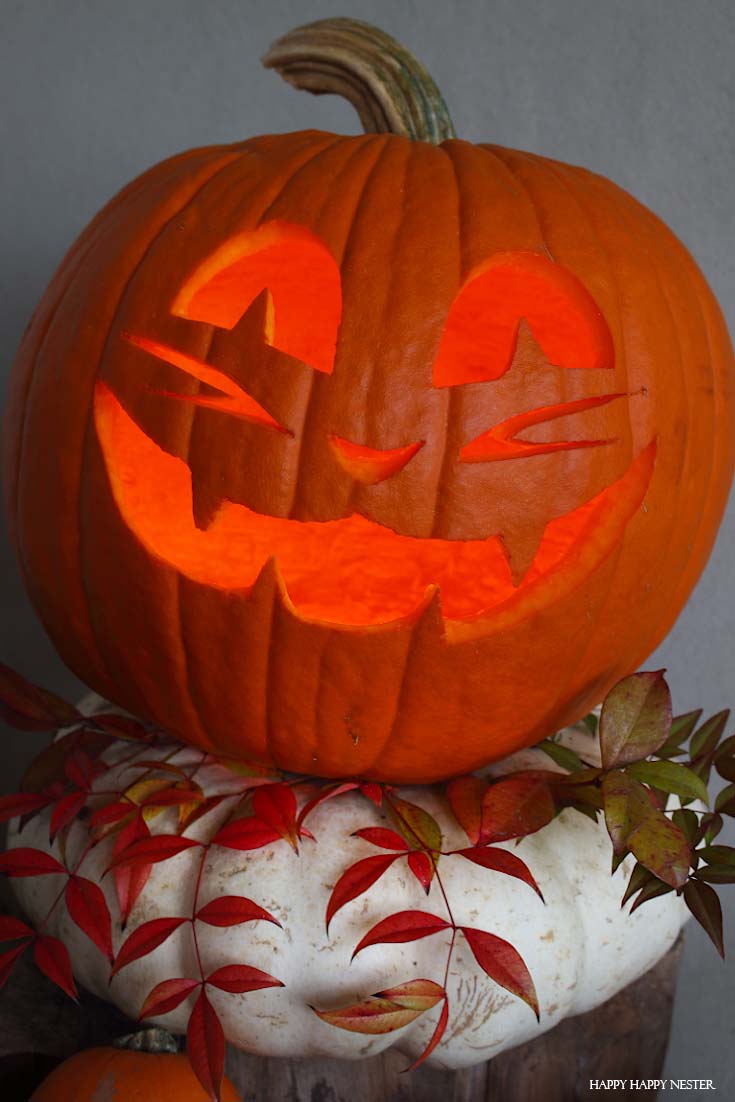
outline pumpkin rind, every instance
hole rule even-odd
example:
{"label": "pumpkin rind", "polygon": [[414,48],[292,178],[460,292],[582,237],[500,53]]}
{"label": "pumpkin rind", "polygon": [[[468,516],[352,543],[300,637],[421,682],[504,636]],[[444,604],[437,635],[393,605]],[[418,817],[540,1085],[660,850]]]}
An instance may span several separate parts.
{"label": "pumpkin rind", "polygon": [[[197,1080],[185,1054],[157,1054],[127,1051],[111,1047],[80,1051],[57,1067],[34,1092],[29,1102],[98,1102],[102,1099],[109,1099],[115,1102],[164,1102],[169,1099],[179,1102],[204,1102],[209,1097]],[[239,1102],[240,1097],[229,1079],[224,1079],[222,1085],[222,1102]]]}
{"label": "pumpkin rind", "polygon": [[[19,352],[6,413],[5,494],[15,546],[29,592],[61,656],[90,686],[190,743],[303,773],[424,782],[476,768],[579,718],[620,678],[635,669],[665,636],[705,565],[723,511],[735,460],[733,353],[717,303],[687,251],[657,218],[615,185],[583,169],[524,153],[450,139],[437,145],[389,134],[344,137],[310,131],[184,154],[152,169],[111,202],[72,248],[39,307]],[[463,541],[501,539],[516,589],[497,605],[456,616],[432,587],[406,611],[336,618],[301,610],[279,568],[277,547],[253,584],[216,586],[187,575],[137,537],[114,494],[93,416],[96,384],[104,384],[154,444],[192,470],[192,519],[204,531],[224,498],[264,515],[317,524],[355,515],[415,540]],[[491,382],[432,386],[432,369],[452,305],[465,281],[492,257],[505,253],[552,260],[590,296],[611,334],[615,366],[575,370],[551,364],[522,325],[511,369]],[[263,340],[273,319],[265,294],[257,298],[233,333],[180,315],[182,285],[226,243],[268,224],[287,224],[318,239],[339,267],[343,305],[333,372],[301,362]],[[540,426],[550,441],[589,437],[600,446],[516,457],[503,462],[461,462],[463,450],[479,434],[524,412],[606,395],[616,399]],[[655,464],[633,493],[617,529],[605,535],[603,512],[572,547],[571,561],[531,581],[535,553],[546,528],[604,492],[655,450]],[[153,340],[213,365],[246,388],[285,432],[163,393],[202,397],[202,384],[145,351]],[[374,454],[409,455],[387,478],[365,477],[335,454],[335,438]],[[339,592],[343,579],[326,571],[319,586]]]}

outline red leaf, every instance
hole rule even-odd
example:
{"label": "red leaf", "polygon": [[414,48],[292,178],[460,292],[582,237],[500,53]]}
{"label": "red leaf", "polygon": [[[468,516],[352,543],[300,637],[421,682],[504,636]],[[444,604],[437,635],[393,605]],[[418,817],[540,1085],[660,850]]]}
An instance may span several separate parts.
{"label": "red leaf", "polygon": [[618,682],[608,694],[603,703],[598,729],[604,770],[625,765],[648,758],[666,742],[672,722],[671,700],[663,669],[655,672],[643,672],[631,675]]}
{"label": "red leaf", "polygon": [[[95,777],[100,771],[100,767],[95,764],[90,756],[83,749],[77,748],[66,759],[64,763],[64,771],[67,778],[72,784],[88,792]],[[102,772],[106,767],[102,765]]]}
{"label": "red leaf", "polygon": [[51,801],[50,797],[43,794],[27,793],[18,793],[0,796],[0,822],[4,822],[19,816],[36,812],[46,807]]}
{"label": "red leaf", "polygon": [[110,868],[116,868],[134,865],[147,865],[163,862],[190,848],[201,846],[201,842],[176,835],[157,834],[134,842],[112,860]]}
{"label": "red leaf", "polygon": [[243,993],[273,987],[284,987],[283,983],[266,973],[251,966],[234,964],[219,968],[207,977],[206,983],[229,993]]}
{"label": "red leaf", "polygon": [[34,848],[20,847],[13,850],[0,854],[0,872],[5,874],[12,878],[62,873],[66,874],[67,870],[55,858],[43,851]]}
{"label": "red leaf", "polygon": [[87,799],[87,793],[83,791],[73,791],[59,800],[54,807],[49,826],[49,839],[52,844],[60,830],[74,821]]}
{"label": "red leaf", "polygon": [[351,1006],[331,1011],[320,1011],[312,1007],[317,1016],[329,1024],[348,1031],[372,1035],[379,1035],[393,1032],[416,1020],[419,1016],[445,998],[444,989],[432,981],[419,979],[375,994]]}
{"label": "red leaf", "polygon": [[487,782],[478,777],[472,776],[463,776],[450,781],[446,788],[446,794],[453,815],[472,843],[476,844],[480,839],[482,823],[482,802],[488,787]]}
{"label": "red leaf", "polygon": [[267,911],[248,899],[240,896],[222,896],[212,900],[201,908],[196,915],[196,919],[216,927],[229,927],[251,921],[262,920],[268,921],[280,927],[281,923]]}
{"label": "red leaf", "polygon": [[242,851],[247,851],[257,849],[272,843],[280,838],[281,834],[256,817],[248,816],[225,824],[212,839],[211,843],[227,848]]}
{"label": "red leaf", "polygon": [[10,915],[0,915],[0,942],[35,936],[35,931],[24,922]]}
{"label": "red leaf", "polygon": [[87,717],[88,722],[119,738],[132,741],[151,741],[152,733],[141,723],[128,716],[112,714],[97,714]]}
{"label": "red leaf", "polygon": [[89,829],[96,842],[110,834],[127,819],[131,819],[135,812],[135,810],[128,801],[119,801],[99,808],[91,814],[89,821]]}
{"label": "red leaf", "polygon": [[200,1082],[211,1099],[218,1100],[224,1067],[225,1043],[223,1030],[219,1019],[203,988],[193,1008],[188,1024],[187,1035],[187,1053],[191,1066]]}
{"label": "red leaf", "polygon": [[450,924],[437,916],[416,910],[407,910],[390,916],[375,925],[361,940],[352,954],[353,959],[362,949],[376,944],[409,942],[421,939],[443,930],[450,928]]}
{"label": "red leaf", "polygon": [[353,832],[353,836],[359,837],[383,849],[395,851],[408,852],[410,847],[404,838],[395,831],[386,828],[378,827],[373,828],[364,828]]}
{"label": "red leaf", "polygon": [[461,927],[478,964],[488,976],[501,986],[527,1003],[539,1021],[540,1017],[539,1006],[534,984],[526,965],[517,950],[505,940],[484,931]]}
{"label": "red leaf", "polygon": [[136,960],[151,953],[166,940],[176,929],[189,920],[182,917],[165,917],[146,922],[137,927],[120,947],[111,970],[110,980],[124,967]]}
{"label": "red leaf", "polygon": [[359,786],[361,793],[379,808],[382,806],[383,790],[382,786],[376,782],[362,782]]}
{"label": "red leaf", "polygon": [[555,806],[548,784],[537,778],[520,774],[502,779],[489,787],[483,799],[481,842],[496,842],[529,835],[543,828],[554,818]]}
{"label": "red leaf", "polygon": [[176,978],[163,981],[156,985],[149,993],[138,1016],[140,1021],[164,1015],[179,1006],[193,990],[201,985],[201,980],[183,978]]}
{"label": "red leaf", "polygon": [[142,769],[146,771],[159,771],[171,773],[180,777],[188,780],[187,775],[182,768],[168,761],[155,759],[137,759],[128,765],[127,769]]}
{"label": "red leaf", "polygon": [[347,903],[366,892],[402,854],[381,854],[368,857],[357,862],[351,866],[343,873],[334,886],[327,905],[325,921],[327,930],[334,915]]}
{"label": "red leaf", "polygon": [[431,1054],[440,1042],[446,1029],[448,1021],[449,1008],[448,999],[444,998],[441,1012],[434,1031],[430,1040],[427,1046],[416,1060],[405,1071],[411,1071],[421,1065]]}
{"label": "red leaf", "polygon": [[0,663],[0,709],[10,724],[25,730],[52,730],[78,721],[81,717],[78,711],[53,693],[43,690],[29,682],[19,674],[5,665]]}
{"label": "red leaf", "polygon": [[513,854],[495,847],[489,846],[485,847],[473,847],[453,852],[483,867],[515,877],[527,883],[543,900],[543,896],[534,877],[524,862]]}
{"label": "red leaf", "polygon": [[[143,864],[114,868],[113,873],[118,901],[120,909],[122,926],[124,927],[135,903],[139,897],[151,873],[152,864]],[[122,828],[115,842],[112,852],[113,859],[125,852],[134,841],[150,837],[150,833],[142,815],[138,814]]]}
{"label": "red leaf", "polygon": [[321,789],[319,793],[304,805],[298,815],[297,822],[297,826],[300,827],[310,813],[318,806],[328,800],[349,791],[353,791],[358,787],[356,782],[342,782],[327,786]]}
{"label": "red leaf", "polygon": [[253,795],[253,809],[256,817],[288,842],[293,848],[297,849],[298,832],[296,823],[297,807],[296,799],[290,785],[283,783],[275,783],[256,788]]}
{"label": "red leaf", "polygon": [[724,959],[723,921],[721,905],[716,891],[707,884],[690,879],[684,889],[684,900],[689,910],[708,935],[720,954]]}
{"label": "red leaf", "polygon": [[399,829],[412,847],[418,846],[427,850],[438,852],[442,849],[442,835],[440,827],[434,818],[425,809],[418,805],[393,796],[390,801],[391,809],[398,820]]}
{"label": "red leaf", "polygon": [[198,804],[204,801],[204,796],[199,788],[183,785],[179,787],[173,786],[162,789],[139,801],[140,807],[152,807],[179,806],[183,804]]}
{"label": "red leaf", "polygon": [[78,996],[73,977],[69,955],[65,946],[59,939],[46,935],[39,935],[34,945],[34,960],[40,971],[72,998],[76,1001]]}
{"label": "red leaf", "polygon": [[428,895],[434,871],[434,864],[429,855],[425,851],[412,851],[408,856],[408,864],[411,871],[423,888]]}
{"label": "red leaf", "polygon": [[87,879],[72,874],[67,884],[65,894],[65,902],[70,916],[76,925],[85,933],[107,958],[111,964],[114,956],[111,935],[111,918],[105,897],[99,886]]}
{"label": "red leaf", "polygon": [[0,954],[0,989],[2,989],[9,978],[15,963],[15,962],[27,947],[28,942],[24,941],[23,943],[1,953]]}

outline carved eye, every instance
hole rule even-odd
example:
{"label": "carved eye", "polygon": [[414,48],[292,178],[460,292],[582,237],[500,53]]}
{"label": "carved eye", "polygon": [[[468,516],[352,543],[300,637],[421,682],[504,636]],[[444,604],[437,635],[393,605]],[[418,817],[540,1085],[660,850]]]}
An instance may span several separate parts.
{"label": "carved eye", "polygon": [[173,314],[192,320],[205,322],[226,329],[232,329],[258,295],[267,289],[269,300],[264,338],[268,344],[321,372],[333,372],[336,340],[342,309],[340,271],[329,250],[316,236],[304,227],[275,221],[229,239],[204,261],[187,280],[176,297],[172,307]]}
{"label": "carved eye", "polygon": [[220,391],[222,397],[199,394],[185,394],[168,391],[154,391],[162,396],[184,401],[202,407],[217,410],[292,435],[289,431],[277,421],[253,398],[235,383],[231,378],[210,365],[163,343],[123,331],[122,339],[185,372],[202,382]]}
{"label": "carved eye", "polygon": [[602,406],[625,395],[618,393],[601,395],[536,409],[513,416],[476,437],[461,449],[460,461],[470,463],[494,461],[544,454],[558,451],[601,446],[615,442],[614,438],[594,439],[580,439],[569,441],[537,442],[517,439],[517,435],[532,426]]}
{"label": "carved eye", "polygon": [[614,359],[613,342],[605,319],[589,293],[577,278],[553,261],[535,253],[521,251],[497,254],[474,271],[459,292],[451,308],[433,369],[433,386],[442,387],[499,379],[512,364],[521,320],[526,319],[536,340],[552,364],[568,368],[612,368]]}

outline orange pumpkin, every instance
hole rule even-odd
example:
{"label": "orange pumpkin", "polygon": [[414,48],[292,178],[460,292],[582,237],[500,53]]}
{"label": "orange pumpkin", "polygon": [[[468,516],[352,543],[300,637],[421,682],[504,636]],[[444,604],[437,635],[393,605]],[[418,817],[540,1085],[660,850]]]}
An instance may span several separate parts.
{"label": "orange pumpkin", "polygon": [[[203,1102],[211,1097],[199,1083],[185,1054],[157,1053],[103,1047],[81,1051],[62,1063],[44,1080],[31,1097],[30,1102],[101,1102],[104,1098],[116,1102]],[[240,1096],[227,1078],[222,1081],[221,1096],[222,1102],[240,1102]]]}
{"label": "orange pumpkin", "polygon": [[153,168],[112,200],[73,246],[47,291],[19,351],[6,424],[6,495],[18,556],[33,600],[67,664],[102,694],[205,749],[306,773],[426,781],[478,767],[577,719],[650,653],[670,628],[707,560],[725,503],[734,463],[733,351],[717,303],[687,250],[648,210],[604,178],[541,157],[457,140],[431,79],[389,39],[362,25],[336,19],[291,33],[265,59],[301,87],[349,93],[370,129],[402,131],[351,137],[308,131],[185,153]]}

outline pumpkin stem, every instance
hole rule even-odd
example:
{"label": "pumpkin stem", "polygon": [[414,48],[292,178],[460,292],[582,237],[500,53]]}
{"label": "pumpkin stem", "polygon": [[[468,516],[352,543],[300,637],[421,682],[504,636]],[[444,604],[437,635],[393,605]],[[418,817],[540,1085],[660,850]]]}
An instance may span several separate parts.
{"label": "pumpkin stem", "polygon": [[179,1042],[174,1036],[162,1028],[150,1027],[115,1039],[112,1043],[113,1047],[131,1051],[137,1051],[156,1054],[167,1053],[177,1053],[179,1049]]}
{"label": "pumpkin stem", "polygon": [[412,139],[438,144],[456,136],[447,107],[434,81],[421,64],[391,36],[367,23],[347,18],[328,18],[294,29],[275,42],[261,60],[264,65],[275,70],[287,81],[297,88],[316,94],[334,93],[344,96],[356,109],[366,132],[400,134]]}

